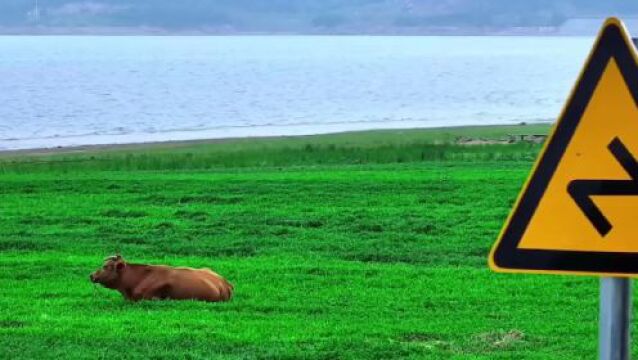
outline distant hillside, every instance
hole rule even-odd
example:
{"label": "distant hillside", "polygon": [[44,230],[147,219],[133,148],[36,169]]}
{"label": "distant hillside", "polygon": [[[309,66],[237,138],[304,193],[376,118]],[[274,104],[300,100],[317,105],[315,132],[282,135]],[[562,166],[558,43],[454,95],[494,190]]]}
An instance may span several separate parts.
{"label": "distant hillside", "polygon": [[229,1],[212,0],[3,0],[0,4],[0,32],[36,32],[59,31],[82,32],[194,32],[217,33],[447,33],[482,33],[551,31],[573,18],[598,18],[611,15],[638,16],[638,1],[560,0],[352,0],[236,0]]}

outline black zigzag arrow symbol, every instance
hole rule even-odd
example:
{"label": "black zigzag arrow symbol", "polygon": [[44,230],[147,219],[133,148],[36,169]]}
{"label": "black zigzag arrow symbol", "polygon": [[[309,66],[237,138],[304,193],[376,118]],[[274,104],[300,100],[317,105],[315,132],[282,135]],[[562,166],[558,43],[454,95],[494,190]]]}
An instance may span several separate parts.
{"label": "black zigzag arrow symbol", "polygon": [[608,196],[638,195],[638,163],[618,137],[616,137],[609,143],[608,148],[612,154],[632,179],[628,180],[574,180],[569,183],[568,188],[568,192],[584,214],[603,238],[612,229],[612,225],[592,200],[591,196],[597,195]]}

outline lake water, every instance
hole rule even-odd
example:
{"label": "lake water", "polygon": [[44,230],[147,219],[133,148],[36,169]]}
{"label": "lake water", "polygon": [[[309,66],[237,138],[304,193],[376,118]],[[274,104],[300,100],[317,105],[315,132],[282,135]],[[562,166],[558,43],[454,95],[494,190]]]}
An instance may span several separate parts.
{"label": "lake water", "polygon": [[6,149],[248,136],[309,134],[362,129],[423,127],[551,121],[556,118],[593,42],[593,38],[571,37],[403,37],[327,36],[127,37],[0,36],[0,149]]}

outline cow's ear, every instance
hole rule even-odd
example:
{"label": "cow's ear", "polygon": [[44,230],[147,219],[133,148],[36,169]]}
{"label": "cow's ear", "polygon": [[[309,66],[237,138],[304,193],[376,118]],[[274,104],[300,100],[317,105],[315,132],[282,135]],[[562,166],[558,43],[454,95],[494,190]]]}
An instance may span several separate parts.
{"label": "cow's ear", "polygon": [[123,262],[118,262],[116,265],[116,271],[120,272],[121,271],[124,269],[125,265],[125,263]]}

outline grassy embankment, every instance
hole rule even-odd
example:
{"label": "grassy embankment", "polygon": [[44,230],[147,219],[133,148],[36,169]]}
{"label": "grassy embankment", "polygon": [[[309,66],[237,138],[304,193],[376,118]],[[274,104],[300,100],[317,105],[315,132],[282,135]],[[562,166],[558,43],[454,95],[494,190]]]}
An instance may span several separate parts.
{"label": "grassy embankment", "polygon": [[[541,146],[532,144],[461,146],[453,144],[457,136],[497,138],[506,134],[547,132],[547,126],[520,126],[408,131],[386,131],[280,139],[244,140],[125,147],[76,153],[0,155],[0,348],[3,358],[112,358],[345,359],[448,358],[509,359],[579,359],[595,357],[597,333],[597,281],[593,278],[494,274],[487,269],[486,256]],[[99,266],[103,257],[118,250],[130,261],[212,267],[236,285],[235,299],[230,303],[166,302],[127,303],[115,292],[91,286],[87,274]]]}

